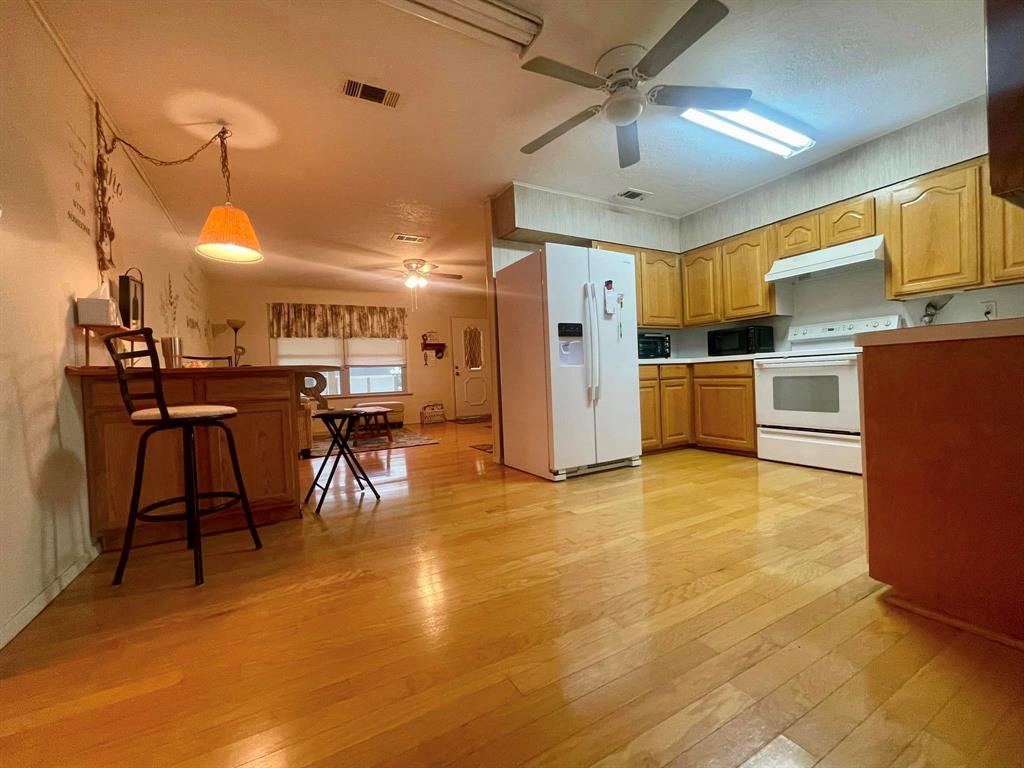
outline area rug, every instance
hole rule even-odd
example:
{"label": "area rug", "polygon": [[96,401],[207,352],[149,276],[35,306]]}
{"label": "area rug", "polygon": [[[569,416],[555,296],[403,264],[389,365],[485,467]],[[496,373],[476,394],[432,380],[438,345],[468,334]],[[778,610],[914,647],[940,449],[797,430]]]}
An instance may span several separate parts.
{"label": "area rug", "polygon": [[469,424],[486,422],[490,422],[492,418],[490,414],[485,415],[469,417],[456,418],[455,422],[459,424]]}
{"label": "area rug", "polygon": [[493,444],[474,444],[470,447],[486,453],[493,453]]}
{"label": "area rug", "polygon": [[[404,428],[392,428],[393,441],[389,444],[385,435],[377,436],[361,436],[353,447],[354,452],[358,453],[385,449],[406,448],[440,443],[437,439],[430,438],[420,433]],[[312,449],[309,458],[320,458],[326,455],[332,439],[326,436],[314,436]]]}

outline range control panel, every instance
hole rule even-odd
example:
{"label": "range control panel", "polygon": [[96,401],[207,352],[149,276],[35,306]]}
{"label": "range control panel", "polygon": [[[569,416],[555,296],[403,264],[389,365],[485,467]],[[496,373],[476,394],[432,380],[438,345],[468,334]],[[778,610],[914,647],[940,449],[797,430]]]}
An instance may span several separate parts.
{"label": "range control panel", "polygon": [[788,338],[790,342],[814,341],[826,339],[833,339],[851,337],[856,334],[884,330],[891,330],[901,326],[901,316],[896,314],[868,318],[834,321],[796,326],[792,326],[789,331]]}

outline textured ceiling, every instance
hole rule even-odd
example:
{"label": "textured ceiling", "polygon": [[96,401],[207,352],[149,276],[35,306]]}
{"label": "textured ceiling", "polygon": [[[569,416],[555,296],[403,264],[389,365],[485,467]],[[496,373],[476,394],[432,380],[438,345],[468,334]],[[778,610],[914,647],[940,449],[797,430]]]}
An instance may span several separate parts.
{"label": "textured ceiling", "polygon": [[[654,192],[645,207],[678,215],[692,212],[985,92],[983,0],[725,0],[732,13],[654,82],[749,87],[758,101],[804,122],[818,145],[788,161],[703,130],[662,109],[641,117],[642,162],[626,170],[617,168],[613,129],[598,117],[530,157],[517,148],[556,123],[600,100],[600,94],[519,70],[517,56],[407,15],[374,0],[178,0],[171,6],[139,0],[42,0],[43,7],[126,137],[155,155],[182,156],[215,127],[184,124],[224,118],[233,123],[232,166],[234,199],[251,214],[268,258],[245,272],[246,278],[300,285],[380,288],[380,267],[422,254],[449,270],[467,273],[466,288],[481,282],[483,220],[479,203],[513,179],[605,199],[629,185]],[[627,41],[651,45],[691,5],[691,0],[516,0],[546,21],[531,54],[551,56],[588,71],[604,50]],[[175,220],[188,236],[197,234],[209,207],[221,194],[214,153],[189,166],[148,171]],[[400,108],[393,110],[337,96],[339,84],[348,76],[401,92]],[[426,246],[402,245],[388,238],[397,231],[428,234]],[[214,273],[239,278],[238,268],[213,266]]]}

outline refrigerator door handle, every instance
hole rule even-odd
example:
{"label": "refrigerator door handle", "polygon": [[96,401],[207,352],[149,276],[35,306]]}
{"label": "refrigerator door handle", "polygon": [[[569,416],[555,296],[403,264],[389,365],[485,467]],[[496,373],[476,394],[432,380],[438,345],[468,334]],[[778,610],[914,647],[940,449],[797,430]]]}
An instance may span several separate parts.
{"label": "refrigerator door handle", "polygon": [[593,330],[591,334],[594,352],[593,399],[596,401],[600,399],[600,390],[601,368],[599,334],[599,308],[597,298],[597,290],[595,285],[592,281],[589,286],[591,300],[590,305],[592,313],[592,320]]}
{"label": "refrigerator door handle", "polygon": [[584,350],[585,362],[584,360],[585,375],[588,403],[594,399],[593,390],[593,358],[592,337],[594,329],[590,327],[592,324],[590,291],[588,282],[583,284],[585,326],[584,331],[585,338]]}

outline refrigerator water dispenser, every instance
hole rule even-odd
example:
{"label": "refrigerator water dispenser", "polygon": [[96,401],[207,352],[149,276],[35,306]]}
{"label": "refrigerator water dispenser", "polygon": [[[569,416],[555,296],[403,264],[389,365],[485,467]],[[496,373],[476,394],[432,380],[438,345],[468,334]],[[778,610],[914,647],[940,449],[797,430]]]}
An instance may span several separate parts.
{"label": "refrigerator water dispenser", "polygon": [[583,351],[583,344],[582,340],[559,340],[558,344],[559,360],[560,367],[582,367],[584,363]]}

